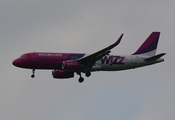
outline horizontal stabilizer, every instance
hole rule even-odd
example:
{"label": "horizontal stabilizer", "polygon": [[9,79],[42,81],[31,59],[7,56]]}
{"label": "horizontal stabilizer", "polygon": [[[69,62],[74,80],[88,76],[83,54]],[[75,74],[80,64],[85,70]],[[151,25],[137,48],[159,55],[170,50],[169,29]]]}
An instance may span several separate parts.
{"label": "horizontal stabilizer", "polygon": [[156,55],[145,59],[143,60],[150,62],[148,61],[153,61],[158,59],[165,55],[167,53],[163,53]]}

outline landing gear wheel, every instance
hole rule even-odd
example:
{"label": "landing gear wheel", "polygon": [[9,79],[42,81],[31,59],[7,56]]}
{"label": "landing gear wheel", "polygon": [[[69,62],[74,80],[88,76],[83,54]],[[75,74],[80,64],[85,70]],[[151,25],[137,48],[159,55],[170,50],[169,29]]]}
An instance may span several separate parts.
{"label": "landing gear wheel", "polygon": [[81,75],[81,72],[77,72],[77,74],[81,77],[78,79],[79,83],[81,83],[85,80],[84,79]]}
{"label": "landing gear wheel", "polygon": [[86,77],[87,77],[91,76],[91,72],[87,72],[85,73]]}
{"label": "landing gear wheel", "polygon": [[34,78],[36,76],[33,74],[32,73],[31,78]]}
{"label": "landing gear wheel", "polygon": [[78,81],[81,83],[85,80],[84,79],[83,77],[80,77]]}
{"label": "landing gear wheel", "polygon": [[34,73],[35,75],[35,69],[32,69],[32,73],[31,78],[34,78],[35,77]]}

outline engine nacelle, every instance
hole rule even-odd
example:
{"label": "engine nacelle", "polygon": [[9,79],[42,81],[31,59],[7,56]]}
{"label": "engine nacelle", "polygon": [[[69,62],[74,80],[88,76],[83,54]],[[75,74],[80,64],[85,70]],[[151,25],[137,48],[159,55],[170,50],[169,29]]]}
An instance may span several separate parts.
{"label": "engine nacelle", "polygon": [[74,72],[68,72],[60,70],[55,70],[51,72],[53,73],[52,74],[53,78],[73,78],[74,76]]}
{"label": "engine nacelle", "polygon": [[74,61],[63,61],[62,68],[66,70],[79,70],[83,68],[81,64],[81,63]]}

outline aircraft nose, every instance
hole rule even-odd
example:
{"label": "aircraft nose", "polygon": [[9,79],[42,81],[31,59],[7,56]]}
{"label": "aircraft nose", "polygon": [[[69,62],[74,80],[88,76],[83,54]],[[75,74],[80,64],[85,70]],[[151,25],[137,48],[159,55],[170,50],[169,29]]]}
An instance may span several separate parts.
{"label": "aircraft nose", "polygon": [[17,64],[16,60],[13,60],[12,64],[15,66],[16,66],[16,62]]}
{"label": "aircraft nose", "polygon": [[16,59],[11,63],[15,66],[19,66],[20,61],[17,59]]}

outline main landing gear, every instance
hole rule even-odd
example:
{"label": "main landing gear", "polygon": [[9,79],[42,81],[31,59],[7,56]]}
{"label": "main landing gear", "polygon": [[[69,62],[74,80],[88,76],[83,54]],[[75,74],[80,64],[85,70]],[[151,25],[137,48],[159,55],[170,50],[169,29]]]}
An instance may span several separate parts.
{"label": "main landing gear", "polygon": [[34,73],[35,75],[35,69],[32,69],[32,73],[31,78],[34,78],[35,77]]}
{"label": "main landing gear", "polygon": [[81,75],[81,72],[77,72],[77,74],[81,77],[77,80],[81,83],[85,80],[84,79]]}
{"label": "main landing gear", "polygon": [[86,77],[90,77],[91,76],[91,72],[87,72],[85,73]]}
{"label": "main landing gear", "polygon": [[[81,77],[77,80],[81,83],[85,80],[84,79],[81,75],[81,72],[77,72],[77,74]],[[85,73],[86,77],[89,77],[91,74],[91,72],[87,72]]]}

